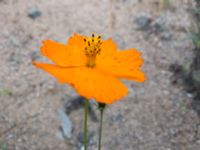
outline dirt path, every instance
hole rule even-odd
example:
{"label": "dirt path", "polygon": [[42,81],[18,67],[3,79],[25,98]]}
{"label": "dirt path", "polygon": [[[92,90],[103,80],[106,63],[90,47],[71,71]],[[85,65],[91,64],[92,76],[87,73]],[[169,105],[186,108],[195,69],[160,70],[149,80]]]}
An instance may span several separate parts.
{"label": "dirt path", "polygon": [[[195,23],[191,11],[195,6],[193,0],[178,0],[170,4],[165,8],[159,4],[159,0],[88,0],[34,0],[30,1],[24,0],[0,0],[0,63],[1,69],[0,74],[0,150],[6,150],[2,148],[5,143],[8,150],[74,150],[81,149],[80,137],[82,130],[83,118],[79,117],[83,110],[81,108],[70,112],[69,116],[73,124],[72,138],[63,140],[59,135],[59,122],[57,110],[72,99],[77,96],[74,90],[66,85],[60,85],[51,77],[42,71],[35,68],[31,65],[31,59],[46,61],[39,53],[39,47],[42,39],[52,39],[65,43],[68,37],[75,32],[89,35],[93,32],[103,34],[105,38],[112,36],[122,50],[134,47],[142,51],[145,62],[143,69],[147,74],[149,79],[143,84],[139,84],[131,82],[126,82],[130,90],[130,94],[125,98],[107,109],[105,120],[103,146],[104,150],[200,150],[200,122],[199,117],[196,113],[189,105],[193,95],[184,92],[182,87],[171,85],[171,79],[173,74],[169,71],[170,64],[174,62],[184,63],[187,59],[191,59],[193,46],[189,32],[195,32]],[[97,122],[90,120],[90,150],[96,149],[97,134],[96,133]],[[33,14],[32,18],[26,14]],[[95,113],[97,111],[93,105]],[[36,19],[32,19],[35,15]]]}

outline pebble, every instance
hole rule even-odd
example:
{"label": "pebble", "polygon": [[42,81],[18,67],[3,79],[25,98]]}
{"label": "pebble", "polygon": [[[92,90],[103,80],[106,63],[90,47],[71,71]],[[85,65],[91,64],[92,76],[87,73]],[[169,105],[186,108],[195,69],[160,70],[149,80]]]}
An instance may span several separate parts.
{"label": "pebble", "polygon": [[190,98],[194,97],[193,96],[192,94],[188,93],[187,92],[187,97]]}
{"label": "pebble", "polygon": [[84,142],[84,134],[81,132],[80,132],[77,137],[78,142],[81,144],[85,143]]}
{"label": "pebble", "polygon": [[58,113],[60,120],[61,126],[64,136],[68,137],[66,138],[71,138],[72,132],[72,128],[73,126],[71,121],[67,115],[64,111],[63,108],[59,108],[61,109],[58,109]]}
{"label": "pebble", "polygon": [[[77,136],[78,145],[80,148],[83,144],[84,146],[84,133],[83,132],[79,132]],[[88,145],[90,144],[92,143],[90,143],[92,139],[94,136],[94,132],[92,132],[88,131],[87,136],[87,141]]]}
{"label": "pebble", "polygon": [[140,14],[134,19],[134,23],[136,24],[138,29],[144,30],[148,30],[150,26],[152,19],[150,15],[146,13],[142,13]]}
{"label": "pebble", "polygon": [[164,24],[163,26],[162,22],[154,22],[152,25],[151,29],[151,33],[157,34],[163,32],[164,30]]}
{"label": "pebble", "polygon": [[[171,40],[172,38],[172,34],[169,30],[167,26],[167,24],[165,18],[162,16],[155,19],[153,19],[153,18],[150,14],[143,12],[141,13],[135,18],[134,22],[136,25],[138,30],[139,29],[145,31],[147,31],[148,34],[152,34],[159,35],[160,39],[167,41]],[[161,47],[163,46],[161,45],[160,45]]]}
{"label": "pebble", "polygon": [[30,19],[35,19],[41,16],[42,15],[41,11],[40,11],[36,8],[30,8],[27,13],[28,15],[28,17],[32,18]]}
{"label": "pebble", "polygon": [[168,41],[172,39],[172,34],[169,32],[163,32],[161,35],[161,39],[164,40]]}
{"label": "pebble", "polygon": [[83,145],[80,149],[80,150],[84,150],[84,146]]}
{"label": "pebble", "polygon": [[[83,108],[85,103],[85,98],[80,96],[73,98],[70,100],[67,99],[66,103],[65,104],[66,113],[69,114],[73,111],[76,110]],[[89,116],[93,122],[97,122],[98,120],[98,118],[92,106],[93,105],[93,101],[91,99],[89,102],[89,109],[88,107],[89,111]]]}
{"label": "pebble", "polygon": [[170,95],[170,92],[167,90],[165,90],[163,91],[164,95]]}

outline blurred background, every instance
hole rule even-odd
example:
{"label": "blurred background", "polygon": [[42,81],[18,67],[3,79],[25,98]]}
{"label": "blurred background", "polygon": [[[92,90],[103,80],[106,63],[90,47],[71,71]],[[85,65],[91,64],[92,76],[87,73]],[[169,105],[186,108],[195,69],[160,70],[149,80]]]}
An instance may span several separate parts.
{"label": "blurred background", "polygon": [[[39,49],[42,40],[49,39],[64,43],[75,32],[89,36],[93,31],[97,34],[103,34],[103,38],[113,37],[114,41],[118,43],[120,49],[136,48],[142,52],[145,63],[142,70],[148,75],[148,80],[142,84],[124,81],[129,88],[129,94],[120,101],[108,107],[105,113],[103,140],[103,150],[200,150],[200,34],[199,30],[200,16],[200,0],[194,0],[74,0],[0,0],[0,150],[83,150],[83,105],[84,101],[70,86],[58,84],[54,78],[31,65],[31,60],[47,61],[40,53]],[[98,111],[95,105],[91,102],[90,107],[89,127],[88,136],[89,150],[97,150],[98,129]]]}

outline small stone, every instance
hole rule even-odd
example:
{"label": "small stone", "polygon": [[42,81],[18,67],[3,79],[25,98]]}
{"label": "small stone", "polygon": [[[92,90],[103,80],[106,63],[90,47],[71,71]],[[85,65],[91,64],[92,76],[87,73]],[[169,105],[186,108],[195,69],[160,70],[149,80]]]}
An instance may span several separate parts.
{"label": "small stone", "polygon": [[64,136],[68,137],[66,138],[71,138],[72,132],[72,123],[68,116],[67,115],[64,111],[63,109],[59,109],[58,112],[58,113],[60,120],[61,126]]}
{"label": "small stone", "polygon": [[[79,132],[77,138],[79,144],[82,145],[84,144],[84,133],[83,132]],[[94,133],[92,132],[88,132],[87,139],[87,143],[90,143],[91,140],[94,135]]]}
{"label": "small stone", "polygon": [[83,145],[80,149],[80,150],[84,150],[84,146]]}
{"label": "small stone", "polygon": [[167,90],[165,90],[163,91],[164,95],[170,95],[170,92]]}
{"label": "small stone", "polygon": [[167,27],[166,26],[166,20],[162,17],[160,17],[156,19],[152,22],[151,27],[151,33],[152,33],[156,34],[161,33],[165,31],[166,31]]}
{"label": "small stone", "polygon": [[192,94],[188,93],[187,92],[187,97],[190,98],[194,97],[193,96]]}
{"label": "small stone", "polygon": [[77,110],[83,107],[85,102],[85,98],[80,96],[76,97],[75,97],[69,100],[69,99],[64,98],[65,104],[65,109],[67,114],[69,114],[73,111]]}
{"label": "small stone", "polygon": [[36,8],[30,8],[28,11],[27,15],[28,13],[28,15],[31,19],[35,19],[41,16],[43,14]]}
{"label": "small stone", "polygon": [[134,23],[137,25],[138,29],[144,30],[148,30],[148,28],[149,28],[152,21],[152,19],[150,15],[146,13],[140,13],[142,14],[138,14],[140,15],[135,18],[137,19],[134,19]]}
{"label": "small stone", "polygon": [[199,144],[200,144],[200,140],[199,140],[197,141],[195,142]]}
{"label": "small stone", "polygon": [[[67,100],[65,104],[66,113],[69,114],[73,111],[76,110],[77,110],[83,107],[85,103],[85,98],[80,96],[78,97],[76,97],[70,100]],[[92,106],[93,103],[90,99],[89,104],[89,109],[88,107],[89,111],[89,116],[92,120],[92,121],[96,122],[98,121],[98,117],[97,117],[95,112]]]}
{"label": "small stone", "polygon": [[170,40],[172,39],[172,34],[169,32],[163,32],[161,35],[161,39],[163,40],[167,40],[165,41]]}
{"label": "small stone", "polygon": [[9,134],[7,138],[10,139],[14,138],[16,136],[12,134]]}
{"label": "small stone", "polygon": [[83,141],[84,137],[84,134],[81,132],[80,132],[77,137],[78,142],[82,144],[84,143],[84,139]]}

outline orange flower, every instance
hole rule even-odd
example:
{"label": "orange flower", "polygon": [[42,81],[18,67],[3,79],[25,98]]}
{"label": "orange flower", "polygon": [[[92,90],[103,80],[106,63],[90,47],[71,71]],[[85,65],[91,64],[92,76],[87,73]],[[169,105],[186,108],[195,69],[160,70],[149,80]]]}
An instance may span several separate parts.
{"label": "orange flower", "polygon": [[41,53],[48,58],[52,60],[55,64],[51,64],[39,63],[33,62],[34,65],[46,71],[58,79],[62,83],[68,83],[72,85],[77,91],[80,95],[85,97],[89,99],[92,98],[101,103],[110,104],[118,100],[124,96],[129,92],[126,87],[119,79],[123,78],[139,82],[143,82],[145,79],[145,75],[140,69],[143,62],[141,58],[141,53],[134,49],[124,50],[122,51],[118,50],[116,45],[111,38],[107,40],[102,40],[100,36],[95,36],[93,33],[91,37],[81,36],[75,33],[74,36],[69,39],[66,45],[62,44],[49,40],[45,40],[41,49]]}

